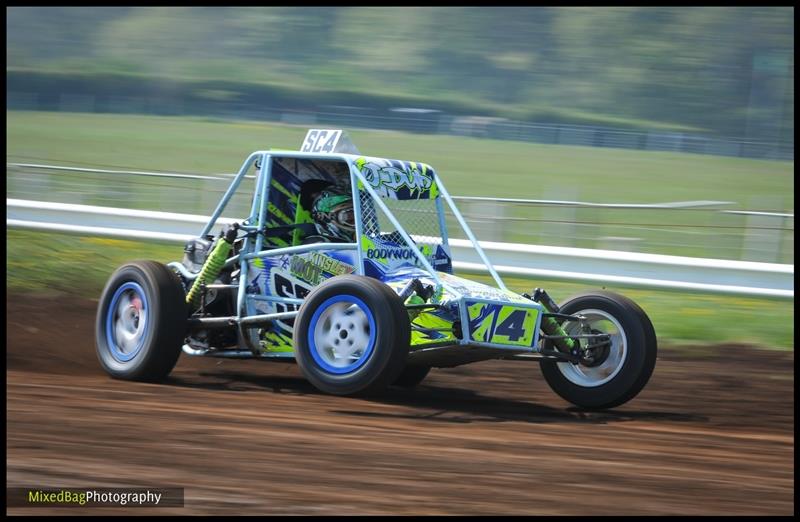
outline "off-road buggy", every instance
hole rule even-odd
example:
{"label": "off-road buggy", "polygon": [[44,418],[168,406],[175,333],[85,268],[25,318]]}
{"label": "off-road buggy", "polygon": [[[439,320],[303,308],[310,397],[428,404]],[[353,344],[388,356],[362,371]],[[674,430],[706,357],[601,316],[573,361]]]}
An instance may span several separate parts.
{"label": "off-road buggy", "polygon": [[[622,405],[640,392],[650,377],[656,361],[657,342],[653,326],[644,311],[628,298],[605,291],[582,294],[558,305],[538,287],[529,295],[509,291],[486,256],[434,169],[425,163],[361,156],[344,132],[336,130],[310,130],[300,151],[262,150],[249,155],[199,235],[186,244],[181,262],[136,261],[120,267],[111,277],[100,299],[96,325],[96,350],[103,368],[114,377],[133,380],[160,381],[171,372],[181,352],[194,356],[248,358],[296,362],[307,379],[320,390],[336,395],[370,394],[391,385],[411,387],[422,381],[432,367],[451,367],[489,359],[538,360],[545,379],[559,396],[580,407],[598,409]],[[484,264],[496,287],[454,276],[451,230],[455,230]],[[211,235],[228,203],[246,179],[255,179],[249,214]]]}

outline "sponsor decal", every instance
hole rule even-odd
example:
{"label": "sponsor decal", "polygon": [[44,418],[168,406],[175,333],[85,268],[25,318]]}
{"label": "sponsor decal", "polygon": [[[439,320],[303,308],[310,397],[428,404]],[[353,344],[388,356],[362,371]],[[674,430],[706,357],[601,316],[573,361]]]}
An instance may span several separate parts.
{"label": "sponsor decal", "polygon": [[433,177],[433,170],[425,164],[384,160],[383,165],[375,160],[369,160],[360,157],[356,162],[357,167],[368,182],[381,197],[387,197],[393,199],[413,199],[436,196],[437,192]]}
{"label": "sponsor decal", "polygon": [[[385,241],[378,238],[371,239],[365,235],[361,236],[362,251],[366,259],[379,263],[389,271],[398,269],[403,266],[421,266],[422,264],[416,254],[414,247],[398,245],[395,241]],[[439,245],[435,255],[431,245],[420,244],[416,245],[423,257],[429,260],[434,267],[443,266],[445,271],[450,270],[451,266],[450,259]]]}
{"label": "sponsor decal", "polygon": [[376,259],[380,260],[387,259],[403,259],[405,260],[416,259],[416,256],[411,248],[371,248],[366,250],[367,259]]}
{"label": "sponsor decal", "polygon": [[353,273],[356,267],[315,251],[305,256],[297,255],[292,257],[288,267],[291,274],[296,277],[313,285],[319,284],[322,280],[339,275]]}

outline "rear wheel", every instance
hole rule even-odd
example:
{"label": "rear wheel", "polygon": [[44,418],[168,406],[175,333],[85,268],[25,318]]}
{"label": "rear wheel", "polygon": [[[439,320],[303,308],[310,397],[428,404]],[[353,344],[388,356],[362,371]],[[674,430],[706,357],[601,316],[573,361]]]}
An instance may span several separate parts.
{"label": "rear wheel", "polygon": [[385,284],[373,278],[355,275],[344,275],[331,278],[314,289],[306,298],[295,321],[294,336],[295,357],[302,372],[314,386],[324,392],[339,395],[367,394],[380,391],[396,380],[405,366],[410,340],[410,327],[408,315],[399,296]]}
{"label": "rear wheel", "polygon": [[635,397],[644,387],[652,374],[656,362],[657,344],[654,328],[644,311],[629,298],[609,292],[598,292],[576,296],[568,301],[561,307],[560,313],[586,316],[585,329],[577,322],[564,323],[564,329],[568,335],[590,334],[606,334],[606,338],[579,339],[584,354],[579,364],[546,360],[541,361],[541,368],[544,378],[555,392],[564,399],[578,406],[589,409],[606,409],[621,405]]}
{"label": "rear wheel", "polygon": [[394,382],[393,385],[405,388],[413,388],[422,382],[431,370],[431,368],[427,366],[411,365],[407,365]]}
{"label": "rear wheel", "polygon": [[100,298],[96,320],[96,352],[101,366],[113,377],[126,380],[157,381],[164,379],[171,371],[177,362],[186,330],[188,310],[185,300],[185,294],[179,278],[165,265],[152,261],[137,261],[122,266],[112,274]]}

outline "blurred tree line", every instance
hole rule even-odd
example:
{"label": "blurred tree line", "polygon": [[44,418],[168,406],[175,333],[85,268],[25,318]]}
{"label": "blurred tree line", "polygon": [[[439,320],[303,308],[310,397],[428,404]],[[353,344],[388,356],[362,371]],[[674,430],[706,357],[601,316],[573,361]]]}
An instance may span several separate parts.
{"label": "blurred tree line", "polygon": [[534,121],[568,121],[644,128],[658,126],[764,140],[793,140],[793,7],[393,7],[188,7],[11,7],[7,9],[7,65],[10,70],[44,70],[134,74],[182,79],[229,80],[368,94],[396,95],[417,103],[413,106],[435,109],[446,100],[474,108],[477,113]]}

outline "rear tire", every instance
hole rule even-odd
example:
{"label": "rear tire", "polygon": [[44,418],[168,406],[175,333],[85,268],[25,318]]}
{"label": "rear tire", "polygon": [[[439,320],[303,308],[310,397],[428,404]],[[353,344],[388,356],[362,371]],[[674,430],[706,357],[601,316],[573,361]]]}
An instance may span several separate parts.
{"label": "rear tire", "polygon": [[415,387],[423,381],[430,371],[432,369],[427,366],[411,365],[407,365],[396,380],[394,381],[393,385],[396,386],[409,389]]}
{"label": "rear tire", "polygon": [[[597,361],[575,364],[544,359],[540,364],[543,376],[555,393],[571,403],[586,409],[608,409],[624,404],[635,397],[645,386],[652,374],[657,358],[657,340],[651,321],[643,310],[629,298],[610,292],[597,292],[575,296],[570,299],[561,307],[560,312],[566,314],[578,314],[586,316],[595,332],[599,331],[610,334],[611,346],[597,352]],[[568,334],[579,334],[578,322],[570,322],[563,325]],[[586,340],[580,342],[585,346]]]}
{"label": "rear tire", "polygon": [[97,357],[103,369],[113,377],[119,379],[154,382],[163,380],[173,369],[179,357],[187,326],[188,308],[185,301],[185,293],[178,276],[166,266],[154,261],[136,261],[122,266],[112,274],[100,298],[95,328]]}
{"label": "rear tire", "polygon": [[381,391],[396,380],[405,366],[410,343],[410,321],[402,300],[391,288],[376,279],[355,275],[344,275],[330,278],[308,294],[295,320],[294,337],[295,358],[305,377],[319,390],[336,395],[372,394]]}

